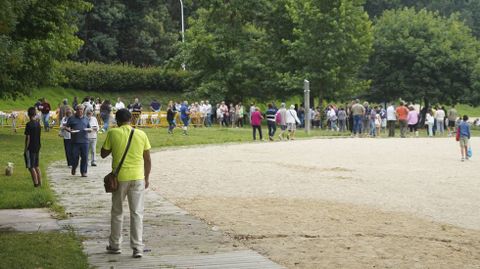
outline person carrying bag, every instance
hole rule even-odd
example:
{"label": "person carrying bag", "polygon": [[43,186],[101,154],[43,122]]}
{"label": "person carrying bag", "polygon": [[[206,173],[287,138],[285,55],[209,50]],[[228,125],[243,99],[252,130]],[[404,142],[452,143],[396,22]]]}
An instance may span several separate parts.
{"label": "person carrying bag", "polygon": [[111,193],[117,190],[119,182],[118,181],[118,174],[122,166],[129,149],[131,142],[135,130],[136,129],[132,128],[129,137],[125,151],[119,164],[114,171],[110,173],[104,177],[104,186],[105,190],[107,193]]}

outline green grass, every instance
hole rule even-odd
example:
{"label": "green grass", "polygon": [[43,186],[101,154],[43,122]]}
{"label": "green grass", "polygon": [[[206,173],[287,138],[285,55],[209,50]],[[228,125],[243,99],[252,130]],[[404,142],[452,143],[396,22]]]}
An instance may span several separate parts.
{"label": "green grass", "polygon": [[457,105],[456,108],[460,116],[467,114],[472,122],[475,118],[480,118],[480,107],[474,107],[467,105]]}
{"label": "green grass", "polygon": [[85,255],[82,251],[80,241],[73,232],[61,233],[56,232],[46,233],[41,232],[31,233],[0,232],[0,269],[25,268],[66,268],[73,269],[77,268],[81,269],[88,268],[88,263]]}
{"label": "green grass", "polygon": [[88,91],[84,91],[59,87],[44,87],[46,88],[32,89],[29,96],[23,96],[14,100],[7,100],[0,102],[0,111],[9,112],[15,110],[22,110],[26,111],[29,107],[33,106],[38,99],[43,97],[47,98],[53,110],[57,108],[64,98],[67,98],[70,105],[71,105],[74,96],[77,96],[80,103],[84,97],[88,96],[99,97],[103,100],[108,99],[114,104],[118,97],[122,97],[124,103],[127,105],[127,102],[133,102],[134,98],[138,97],[146,109],[154,98],[155,98],[163,104],[167,104],[169,100],[182,100],[183,98],[181,93],[162,92],[152,91],[113,92],[101,92],[103,93]]}

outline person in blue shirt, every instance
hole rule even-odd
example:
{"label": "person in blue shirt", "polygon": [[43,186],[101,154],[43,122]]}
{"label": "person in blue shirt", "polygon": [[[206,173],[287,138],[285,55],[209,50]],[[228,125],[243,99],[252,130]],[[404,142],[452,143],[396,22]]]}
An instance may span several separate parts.
{"label": "person in blue shirt", "polygon": [[82,104],[78,104],[75,110],[75,115],[69,118],[66,125],[66,130],[71,133],[72,153],[72,163],[71,174],[74,175],[76,174],[76,168],[78,167],[79,159],[81,158],[80,168],[81,176],[86,177],[87,176],[88,158],[88,148],[89,142],[87,133],[91,131],[89,122],[88,118],[84,116],[84,107]]}
{"label": "person in blue shirt", "polygon": [[188,107],[188,102],[186,101],[184,101],[181,106],[180,109],[180,117],[183,123],[183,135],[187,135],[187,133],[190,117],[190,111]]}
{"label": "person in blue shirt", "polygon": [[469,141],[470,137],[470,126],[468,122],[469,117],[466,115],[463,116],[463,121],[460,122],[457,132],[459,132],[459,143],[460,145],[462,158],[461,161],[468,160],[469,160],[468,154],[467,153],[470,145]]}

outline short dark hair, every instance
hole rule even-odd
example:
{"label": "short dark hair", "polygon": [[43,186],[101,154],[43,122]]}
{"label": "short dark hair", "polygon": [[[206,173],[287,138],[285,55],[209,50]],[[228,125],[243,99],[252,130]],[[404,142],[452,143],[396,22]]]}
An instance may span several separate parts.
{"label": "short dark hair", "polygon": [[463,121],[466,121],[470,118],[466,115],[463,116]]}
{"label": "short dark hair", "polygon": [[36,116],[36,111],[35,107],[30,107],[28,108],[28,112],[27,112],[29,117],[31,118]]}
{"label": "short dark hair", "polygon": [[116,112],[115,116],[117,123],[126,123],[130,121],[132,116],[129,110],[125,109],[121,109]]}

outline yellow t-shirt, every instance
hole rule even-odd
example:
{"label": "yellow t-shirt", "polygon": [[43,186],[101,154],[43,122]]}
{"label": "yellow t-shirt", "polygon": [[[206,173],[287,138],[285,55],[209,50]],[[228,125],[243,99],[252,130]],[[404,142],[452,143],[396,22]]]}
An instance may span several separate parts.
{"label": "yellow t-shirt", "polygon": [[[152,148],[147,135],[141,130],[135,128],[130,147],[119,173],[118,180],[121,181],[144,180],[144,165],[143,152]],[[128,125],[124,125],[117,128],[113,128],[108,130],[106,139],[102,147],[106,150],[111,150],[113,159],[112,164],[112,169],[115,170],[121,160],[122,157],[125,150],[132,127]]]}

